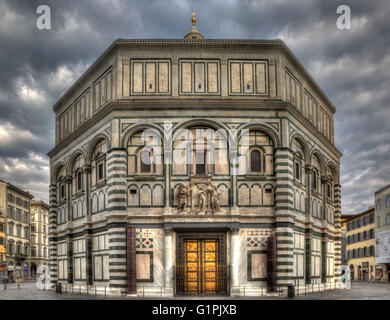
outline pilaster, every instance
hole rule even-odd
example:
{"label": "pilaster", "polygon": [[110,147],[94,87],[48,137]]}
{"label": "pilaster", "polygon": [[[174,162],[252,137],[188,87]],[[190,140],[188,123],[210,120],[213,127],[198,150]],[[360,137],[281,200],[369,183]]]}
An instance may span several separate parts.
{"label": "pilaster", "polygon": [[49,233],[48,237],[49,243],[49,252],[50,260],[49,265],[50,271],[51,287],[54,287],[57,282],[58,276],[57,250],[56,238],[57,224],[57,212],[56,208],[57,202],[56,203],[57,195],[57,189],[55,184],[51,184],[49,187],[50,209],[49,212]]}
{"label": "pilaster", "polygon": [[305,234],[305,283],[307,284],[311,284],[312,274],[312,267],[311,269],[312,263],[312,230],[310,229],[306,229]]}
{"label": "pilaster", "polygon": [[335,275],[336,277],[341,276],[341,268],[340,270],[341,262],[341,187],[339,184],[335,184],[334,189],[334,198],[335,206],[334,204],[335,212],[335,224],[334,224],[336,231],[334,247],[335,253],[334,251],[335,259]]}
{"label": "pilaster", "polygon": [[115,219],[108,221],[109,235],[109,281],[110,289],[119,293],[125,294],[127,286],[127,222],[122,219]]}
{"label": "pilaster", "polygon": [[288,148],[280,148],[276,150],[275,157],[276,182],[275,199],[275,210],[276,212],[275,231],[277,250],[276,272],[278,285],[288,285],[293,283],[293,263],[294,227],[294,217],[293,172],[293,157],[292,150]]}
{"label": "pilaster", "polygon": [[173,268],[172,235],[172,229],[168,228],[164,230],[164,235],[165,257],[164,261],[165,275],[165,294],[168,295],[173,295]]}

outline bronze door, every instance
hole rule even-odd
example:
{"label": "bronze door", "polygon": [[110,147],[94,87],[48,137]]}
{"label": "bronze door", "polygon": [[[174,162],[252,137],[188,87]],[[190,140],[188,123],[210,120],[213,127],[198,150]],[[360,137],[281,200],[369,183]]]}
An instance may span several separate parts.
{"label": "bronze door", "polygon": [[218,271],[220,267],[218,262],[219,260],[218,253],[219,255],[219,241],[215,239],[184,239],[184,263],[183,267],[184,285],[184,293],[191,294],[214,294],[218,292]]}

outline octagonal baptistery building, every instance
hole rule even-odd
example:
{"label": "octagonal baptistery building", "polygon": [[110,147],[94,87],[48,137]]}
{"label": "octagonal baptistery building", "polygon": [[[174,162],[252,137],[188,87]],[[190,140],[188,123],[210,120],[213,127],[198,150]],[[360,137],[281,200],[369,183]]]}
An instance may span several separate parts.
{"label": "octagonal baptistery building", "polygon": [[192,29],[184,39],[118,39],[105,51],[59,100],[53,107],[56,116],[55,147],[49,152],[51,171],[50,198],[50,276],[53,287],[57,283],[85,291],[102,290],[110,294],[167,297],[178,295],[209,295],[254,296],[265,295],[290,285],[312,288],[334,287],[340,263],[340,203],[339,162],[341,154],[334,146],[334,106],[285,44],[279,40],[242,40],[204,39],[193,20]]}

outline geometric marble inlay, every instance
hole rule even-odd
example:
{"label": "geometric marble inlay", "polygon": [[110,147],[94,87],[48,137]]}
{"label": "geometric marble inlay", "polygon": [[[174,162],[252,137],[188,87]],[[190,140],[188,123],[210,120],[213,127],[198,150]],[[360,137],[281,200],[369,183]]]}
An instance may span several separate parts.
{"label": "geometric marble inlay", "polygon": [[247,229],[247,247],[250,248],[265,248],[266,246],[266,242],[267,238],[271,235],[272,231],[271,229]]}
{"label": "geometric marble inlay", "polygon": [[137,229],[136,234],[136,248],[143,249],[153,249],[153,235],[151,231],[146,229]]}

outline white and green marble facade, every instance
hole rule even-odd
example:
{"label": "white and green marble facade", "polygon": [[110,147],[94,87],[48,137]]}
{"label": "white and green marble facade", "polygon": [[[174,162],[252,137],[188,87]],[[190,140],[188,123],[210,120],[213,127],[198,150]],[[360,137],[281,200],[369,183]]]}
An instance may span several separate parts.
{"label": "white and green marble facade", "polygon": [[[50,208],[50,268],[53,287],[57,282],[87,286],[107,286],[112,294],[125,294],[128,281],[126,235],[127,227],[136,227],[136,262],[137,294],[141,296],[171,296],[175,294],[174,269],[176,262],[176,238],[179,232],[223,232],[226,236],[226,264],[230,266],[230,295],[260,295],[267,286],[266,241],[271,234],[277,237],[277,285],[302,285],[315,283],[334,282],[340,262],[340,205],[339,160],[342,154],[334,147],[333,118],[336,109],[282,41],[185,39],[169,40],[121,40],[114,42],[54,106],[56,117],[56,145],[49,153],[51,163]],[[230,160],[234,153],[234,145],[239,145],[239,136],[231,135],[225,140],[229,148],[226,166],[215,164],[209,178],[222,192],[221,214],[207,215],[181,214],[177,209],[176,187],[191,183],[191,169],[164,162],[156,166],[152,175],[140,175],[132,138],[139,130],[150,129],[162,136],[168,132],[167,123],[173,126],[173,138],[164,141],[161,155],[164,159],[175,152],[174,137],[180,129],[200,126],[228,132],[246,129],[259,131],[270,139],[265,146],[264,169],[262,174],[233,174]],[[296,156],[294,140],[302,145],[301,179],[295,177]],[[82,171],[82,188],[75,191],[77,175],[76,159]],[[318,172],[319,192],[311,190],[313,170]],[[104,164],[103,179],[98,180],[100,162]],[[328,182],[331,187],[330,198],[326,194]],[[204,77],[199,78],[199,73],[206,72]]]}

